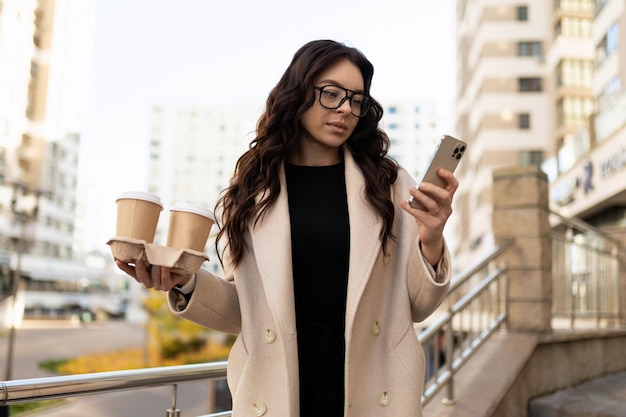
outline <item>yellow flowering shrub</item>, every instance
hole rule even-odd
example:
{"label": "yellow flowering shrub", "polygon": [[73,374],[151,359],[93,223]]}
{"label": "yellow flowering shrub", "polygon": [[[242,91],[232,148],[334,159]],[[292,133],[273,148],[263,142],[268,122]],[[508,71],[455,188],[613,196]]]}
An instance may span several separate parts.
{"label": "yellow flowering shrub", "polygon": [[232,336],[220,341],[214,332],[191,322],[180,318],[170,312],[163,292],[151,290],[143,301],[143,305],[149,316],[146,326],[148,339],[145,346],[117,351],[80,356],[61,364],[56,371],[63,374],[78,374],[176,365],[217,361],[226,359],[233,341]]}

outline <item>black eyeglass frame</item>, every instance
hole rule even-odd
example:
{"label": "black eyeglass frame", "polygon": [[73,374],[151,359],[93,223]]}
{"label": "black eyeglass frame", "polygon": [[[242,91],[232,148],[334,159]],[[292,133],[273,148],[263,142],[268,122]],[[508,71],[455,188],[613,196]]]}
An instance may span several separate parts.
{"label": "black eyeglass frame", "polygon": [[[363,93],[354,91],[346,88],[331,84],[321,86],[313,86],[314,89],[320,91],[320,94],[318,100],[320,105],[325,108],[331,110],[335,110],[342,106],[347,99],[350,102],[351,114],[356,117],[361,118],[365,116],[368,112],[371,107],[371,98]],[[322,103],[322,94],[325,88],[332,87],[344,90],[345,96],[341,99],[336,107],[331,107],[327,106]],[[353,105],[352,100],[355,94],[362,96],[364,100],[360,107],[362,111],[360,115],[354,114],[352,110]],[[349,95],[350,92],[353,95]],[[365,107],[365,110],[362,109]]]}

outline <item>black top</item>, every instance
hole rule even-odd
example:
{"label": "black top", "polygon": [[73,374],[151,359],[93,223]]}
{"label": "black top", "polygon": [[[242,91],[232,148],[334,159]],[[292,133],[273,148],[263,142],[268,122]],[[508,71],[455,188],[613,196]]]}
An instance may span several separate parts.
{"label": "black top", "polygon": [[348,209],[345,182],[345,167],[343,162],[336,165],[319,167],[299,166],[285,163],[285,167],[291,228],[292,255],[300,378],[300,407],[301,417],[343,417],[344,392],[345,314],[350,246]]}

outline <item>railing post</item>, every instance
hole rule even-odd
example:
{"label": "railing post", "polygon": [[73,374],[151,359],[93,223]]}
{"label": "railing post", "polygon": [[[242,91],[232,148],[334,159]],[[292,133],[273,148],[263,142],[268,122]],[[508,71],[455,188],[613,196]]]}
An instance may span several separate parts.
{"label": "railing post", "polygon": [[504,325],[506,330],[510,330],[509,319],[509,296],[508,298],[509,290],[508,267],[506,261],[503,261],[501,269],[505,272],[502,279],[503,285],[503,293],[499,296],[503,297],[503,307],[505,315],[505,320]]}
{"label": "railing post", "polygon": [[622,309],[622,304],[621,300],[624,293],[624,290],[620,281],[620,262],[618,254],[618,246],[614,245],[611,252],[612,257],[611,264],[611,278],[614,282],[613,281],[613,286],[616,290],[616,294],[614,296],[614,305],[616,316],[616,321],[613,325],[619,325],[626,324],[626,321],[623,321],[624,315],[624,309]]}
{"label": "railing post", "polygon": [[616,291],[618,324],[622,326],[626,326],[626,249],[626,227],[622,224],[609,227],[603,227],[603,229],[616,243],[614,246],[613,250],[615,254],[615,273],[617,282]]}
{"label": "railing post", "polygon": [[446,405],[452,405],[456,404],[454,393],[454,373],[453,369],[454,353],[454,334],[453,323],[455,315],[450,310],[450,317],[445,334],[445,352],[446,368],[449,373],[450,377],[446,387],[446,395],[442,402]]}
{"label": "railing post", "polygon": [[576,300],[574,292],[574,275],[571,267],[572,263],[572,251],[574,247],[573,236],[574,235],[572,226],[571,225],[566,228],[564,247],[564,263],[568,267],[564,268],[565,274],[565,286],[569,292],[569,309],[570,327],[572,330],[575,326],[576,308]]}
{"label": "railing post", "polygon": [[592,257],[592,286],[594,293],[596,327],[599,328],[605,311],[605,306],[602,302],[602,298],[603,286],[605,282],[603,284],[603,272],[605,269],[604,263],[606,259],[604,255],[598,248],[594,247],[591,257]]}
{"label": "railing post", "polygon": [[166,410],[166,417],[180,417],[180,410],[176,408],[177,396],[177,384],[173,384],[173,392],[172,405],[171,409]]}

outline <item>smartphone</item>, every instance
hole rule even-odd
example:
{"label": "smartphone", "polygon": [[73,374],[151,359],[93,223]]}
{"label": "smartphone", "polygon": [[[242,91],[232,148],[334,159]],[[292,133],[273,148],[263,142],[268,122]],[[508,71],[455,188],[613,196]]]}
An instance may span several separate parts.
{"label": "smartphone", "polygon": [[[467,143],[448,135],[443,135],[431,157],[430,161],[422,176],[415,186],[419,187],[422,182],[428,182],[443,188],[446,184],[437,174],[437,170],[441,168],[454,172],[465,152],[467,148]],[[410,205],[414,208],[426,209],[410,195],[409,201]]]}

